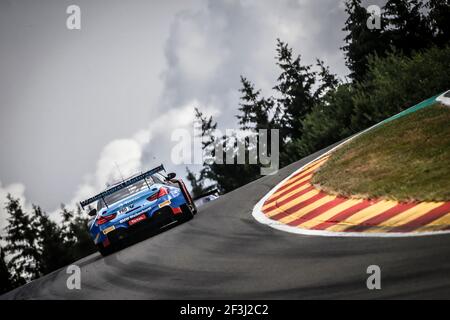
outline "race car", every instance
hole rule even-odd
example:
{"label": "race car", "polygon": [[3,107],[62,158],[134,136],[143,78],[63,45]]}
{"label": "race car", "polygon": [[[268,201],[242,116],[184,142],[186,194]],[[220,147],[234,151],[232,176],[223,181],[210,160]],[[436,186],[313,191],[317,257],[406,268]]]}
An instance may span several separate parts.
{"label": "race car", "polygon": [[200,207],[207,203],[208,203],[215,200],[219,198],[219,191],[216,189],[214,189],[197,197],[193,199],[196,206],[196,207]]}
{"label": "race car", "polygon": [[448,106],[450,106],[450,90],[448,91],[447,91],[436,98],[436,101],[440,102],[445,105]]}
{"label": "race car", "polygon": [[[138,232],[151,229],[155,230],[167,225],[191,219],[197,211],[195,204],[181,179],[177,180],[175,173],[170,173],[165,176],[161,173],[165,170],[163,165],[148,171],[131,177],[109,187],[104,191],[86,200],[79,202],[82,208],[89,206],[89,216],[93,217],[88,225],[89,232],[100,253],[104,256],[112,253],[123,240]],[[97,203],[95,208],[90,207],[92,203]]]}

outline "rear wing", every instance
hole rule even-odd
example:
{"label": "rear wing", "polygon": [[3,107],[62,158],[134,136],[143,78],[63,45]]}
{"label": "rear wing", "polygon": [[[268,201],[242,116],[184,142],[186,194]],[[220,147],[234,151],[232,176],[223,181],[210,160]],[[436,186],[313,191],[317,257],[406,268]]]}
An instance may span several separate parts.
{"label": "rear wing", "polygon": [[105,197],[114,193],[131,185],[148,177],[149,177],[154,174],[165,170],[164,166],[161,163],[161,165],[157,167],[139,175],[124,181],[123,182],[108,189],[90,198],[80,202],[81,207],[84,209],[84,207],[92,203],[101,199],[104,201],[104,197]]}

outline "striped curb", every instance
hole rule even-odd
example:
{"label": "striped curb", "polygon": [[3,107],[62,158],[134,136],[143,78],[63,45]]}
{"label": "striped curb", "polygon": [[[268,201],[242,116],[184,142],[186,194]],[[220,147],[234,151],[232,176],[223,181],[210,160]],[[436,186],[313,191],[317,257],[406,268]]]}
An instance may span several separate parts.
{"label": "striped curb", "polygon": [[315,188],[311,183],[312,175],[328,158],[333,151],[367,131],[386,122],[431,105],[435,102],[436,96],[418,104],[350,138],[326,153],[297,170],[281,182],[256,204],[253,210],[253,216],[259,222],[280,230],[299,234],[329,236],[380,237],[401,237],[430,235],[450,233],[450,202],[430,202],[400,203],[395,201],[375,199],[369,200],[348,198],[331,195]]}
{"label": "striped curb", "polygon": [[[258,221],[286,231],[304,234],[351,236],[399,236],[426,235],[450,232],[450,202],[427,202],[401,203],[396,201],[375,199],[371,200],[347,198],[328,194],[316,188],[310,183],[314,172],[328,160],[328,154],[303,167],[295,172],[276,187],[255,207],[254,216]],[[262,214],[265,219],[260,219]]]}

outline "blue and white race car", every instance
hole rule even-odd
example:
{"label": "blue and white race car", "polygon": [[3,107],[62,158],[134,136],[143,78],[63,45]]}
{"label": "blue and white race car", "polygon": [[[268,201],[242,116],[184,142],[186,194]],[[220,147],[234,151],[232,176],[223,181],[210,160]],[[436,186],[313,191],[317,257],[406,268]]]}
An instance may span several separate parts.
{"label": "blue and white race car", "polygon": [[89,232],[100,253],[105,256],[113,252],[119,243],[130,235],[144,229],[154,229],[174,223],[191,219],[197,210],[193,201],[182,180],[175,180],[175,173],[170,173],[165,176],[160,173],[165,170],[163,165],[143,173],[133,176],[110,187],[104,191],[86,200],[80,202],[82,209],[96,202],[96,208],[91,208],[89,215],[94,217],[89,223]]}

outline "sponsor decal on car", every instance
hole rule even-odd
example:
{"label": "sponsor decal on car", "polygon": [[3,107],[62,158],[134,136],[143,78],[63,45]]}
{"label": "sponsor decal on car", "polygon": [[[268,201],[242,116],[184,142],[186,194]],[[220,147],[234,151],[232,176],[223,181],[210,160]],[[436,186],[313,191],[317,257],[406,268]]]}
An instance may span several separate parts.
{"label": "sponsor decal on car", "polygon": [[144,214],[143,214],[139,215],[139,216],[135,218],[130,220],[129,223],[130,226],[135,224],[146,219],[146,215]]}
{"label": "sponsor decal on car", "polygon": [[130,216],[124,218],[119,221],[120,224],[121,222],[121,224],[126,222],[130,220],[131,219],[133,219],[143,214],[145,215],[144,213],[140,212],[135,214],[134,214]]}
{"label": "sponsor decal on car", "polygon": [[103,230],[104,235],[105,235],[114,230],[115,230],[115,226],[111,226]]}
{"label": "sponsor decal on car", "polygon": [[118,211],[118,214],[121,215],[129,211],[130,209],[129,207],[125,207],[121,209]]}
{"label": "sponsor decal on car", "polygon": [[171,202],[172,201],[168,200],[166,201],[165,201],[159,204],[159,208],[162,208],[163,207],[171,204]]}

